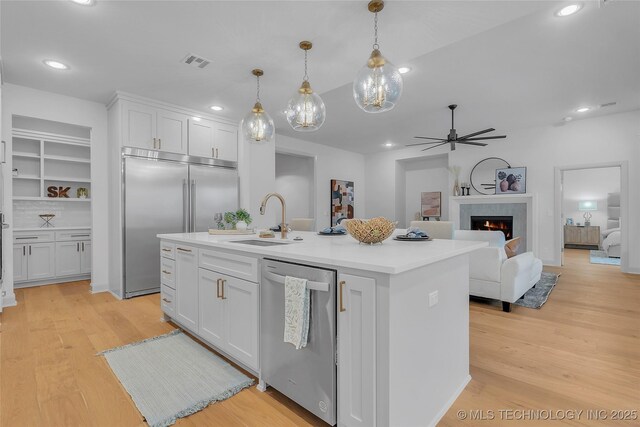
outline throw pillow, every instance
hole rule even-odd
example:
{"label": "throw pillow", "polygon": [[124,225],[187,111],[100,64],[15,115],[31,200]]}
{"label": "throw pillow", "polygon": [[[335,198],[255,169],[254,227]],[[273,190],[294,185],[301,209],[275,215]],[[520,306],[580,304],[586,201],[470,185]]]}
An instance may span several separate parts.
{"label": "throw pillow", "polygon": [[510,240],[506,242],[505,247],[505,251],[507,255],[508,258],[510,258],[517,255],[517,251],[519,247],[521,242],[521,238],[520,237],[516,237],[516,238]]}

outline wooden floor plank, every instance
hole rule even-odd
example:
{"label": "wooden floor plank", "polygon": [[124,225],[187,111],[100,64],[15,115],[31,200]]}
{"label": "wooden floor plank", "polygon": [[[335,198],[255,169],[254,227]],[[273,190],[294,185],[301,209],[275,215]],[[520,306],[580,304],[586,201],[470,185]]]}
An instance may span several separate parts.
{"label": "wooden floor plank", "polygon": [[[470,359],[472,380],[442,420],[439,426],[537,426],[541,425],[586,426],[612,425],[620,427],[638,425],[637,421],[616,422],[581,419],[542,422],[503,420],[497,414],[492,421],[460,420],[456,411],[486,411],[543,409],[547,410],[640,409],[640,276],[624,274],[616,267],[589,264],[588,251],[569,250],[564,253],[568,264],[561,268],[544,268],[562,274],[547,303],[539,310],[515,306],[510,314],[502,312],[499,304],[475,300],[470,303]],[[27,426],[141,426],[146,425],[129,396],[98,352],[106,349],[170,332],[176,325],[162,321],[158,295],[150,295],[120,302],[109,293],[91,294],[89,281],[15,290],[18,306],[6,309],[0,316],[0,427]],[[273,389],[263,393],[252,387],[224,401],[210,405],[202,411],[177,422],[176,426],[323,426],[323,422]]]}

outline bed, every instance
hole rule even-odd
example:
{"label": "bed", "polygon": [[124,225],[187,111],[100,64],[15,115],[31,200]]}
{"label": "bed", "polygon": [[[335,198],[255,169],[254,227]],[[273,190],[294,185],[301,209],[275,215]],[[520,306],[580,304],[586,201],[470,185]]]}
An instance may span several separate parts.
{"label": "bed", "polygon": [[621,253],[620,211],[620,193],[608,193],[607,202],[607,212],[608,216],[607,221],[607,229],[601,232],[601,248],[606,252],[608,257],[619,258]]}

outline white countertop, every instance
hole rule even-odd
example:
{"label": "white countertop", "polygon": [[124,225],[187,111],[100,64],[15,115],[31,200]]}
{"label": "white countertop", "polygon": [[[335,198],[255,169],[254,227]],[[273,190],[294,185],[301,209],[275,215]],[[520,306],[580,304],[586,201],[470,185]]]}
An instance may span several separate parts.
{"label": "white countertop", "polygon": [[[290,232],[288,241],[292,244],[273,246],[260,246],[232,243],[232,241],[259,239],[257,235],[210,235],[206,232],[194,233],[159,234],[159,238],[189,245],[201,245],[217,248],[314,264],[321,264],[391,274],[398,274],[456,256],[465,254],[482,247],[488,246],[488,242],[451,240],[440,240],[412,242],[398,241],[389,238],[381,244],[373,245],[360,244],[349,235],[337,236],[321,236],[314,232]],[[259,240],[274,241],[282,241],[276,232],[276,238]],[[291,239],[300,235],[304,240],[297,243]],[[396,230],[395,234],[403,234],[404,230]]]}
{"label": "white countertop", "polygon": [[59,230],[57,231],[72,230],[86,230],[86,229],[90,230],[92,226],[71,226],[67,227],[61,226],[62,227],[55,226],[53,227],[35,227],[19,228],[15,228],[12,230],[17,232],[24,231],[30,232],[37,231],[54,231]]}

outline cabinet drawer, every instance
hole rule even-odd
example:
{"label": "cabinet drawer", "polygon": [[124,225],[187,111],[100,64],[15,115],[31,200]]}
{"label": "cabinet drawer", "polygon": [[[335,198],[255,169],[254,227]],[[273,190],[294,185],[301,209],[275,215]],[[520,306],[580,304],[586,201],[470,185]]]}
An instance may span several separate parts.
{"label": "cabinet drawer", "polygon": [[161,283],[171,288],[175,289],[175,261],[170,259],[165,258],[161,258]]}
{"label": "cabinet drawer", "polygon": [[82,230],[77,230],[55,231],[55,239],[60,242],[65,241],[87,240],[91,238],[91,229],[84,229]]}
{"label": "cabinet drawer", "polygon": [[14,231],[14,243],[17,244],[30,243],[53,242],[55,238],[55,234],[54,231],[37,231],[33,232],[21,231]]}
{"label": "cabinet drawer", "polygon": [[165,257],[171,259],[175,259],[175,244],[173,243],[162,241],[161,244],[161,253],[162,257]]}
{"label": "cabinet drawer", "polygon": [[164,313],[170,316],[174,316],[175,310],[175,290],[163,284],[161,287],[161,307]]}
{"label": "cabinet drawer", "polygon": [[207,250],[200,250],[199,263],[199,267],[242,279],[253,282],[258,282],[258,271],[257,258],[254,258],[230,253]]}

